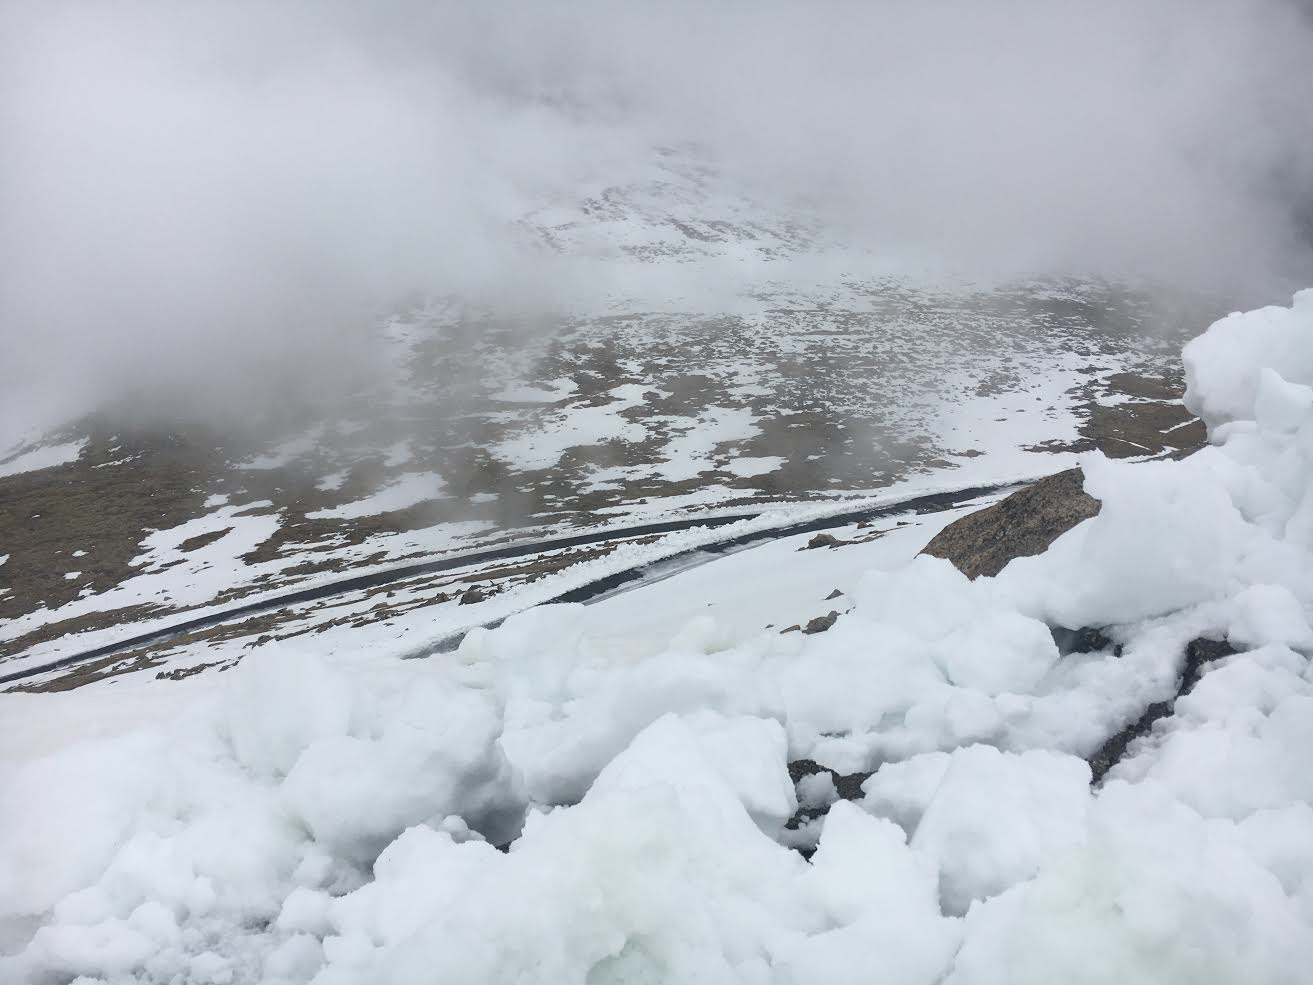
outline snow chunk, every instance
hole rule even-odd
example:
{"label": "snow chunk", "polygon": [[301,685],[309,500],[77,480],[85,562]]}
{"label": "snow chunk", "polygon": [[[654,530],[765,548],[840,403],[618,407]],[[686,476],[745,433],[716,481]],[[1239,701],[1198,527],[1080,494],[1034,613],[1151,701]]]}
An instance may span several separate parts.
{"label": "snow chunk", "polygon": [[862,784],[864,808],[877,816],[889,818],[909,833],[913,832],[940,785],[952,761],[952,756],[946,752],[932,752],[914,756],[905,761],[884,764]]}
{"label": "snow chunk", "polygon": [[[1255,405],[1266,368],[1277,371],[1284,380],[1303,385],[1313,385],[1313,348],[1307,326],[1313,315],[1313,289],[1296,293],[1290,308],[1272,306],[1244,313],[1235,313],[1213,324],[1204,334],[1186,344],[1183,353],[1187,385],[1185,401],[1188,408],[1213,428],[1232,420],[1255,420]],[[1270,393],[1264,400],[1270,401],[1274,395]]]}
{"label": "snow chunk", "polygon": [[1083,840],[1091,770],[1083,760],[1039,750],[1017,755],[978,745],[956,750],[910,841],[913,849],[936,861],[940,872],[940,896],[945,913],[964,914],[973,901],[985,899],[1037,874],[1042,865]]}
{"label": "snow chunk", "polygon": [[1022,605],[1035,606],[1027,600],[1040,600],[1035,614],[1062,626],[1075,627],[1124,623],[1160,615],[1225,595],[1254,535],[1226,491],[1198,457],[1180,461],[1132,463],[1113,461],[1097,453],[1082,457],[1086,491],[1103,503],[1099,514],[1060,537],[1046,554],[1015,559],[996,579],[1007,593]]}
{"label": "snow chunk", "polygon": [[1294,985],[1304,979],[1313,957],[1313,930],[1292,899],[1231,823],[1206,821],[1153,786],[1114,783],[1105,788],[1090,810],[1086,845],[1043,871],[1038,876],[972,910],[966,920],[966,938],[946,985],[1049,985],[1056,981],[1148,981],[1168,983],[1237,982]]}
{"label": "snow chunk", "polygon": [[830,772],[824,771],[805,775],[798,780],[796,787],[798,799],[807,808],[816,809],[828,807],[838,799],[839,795],[833,776]]}

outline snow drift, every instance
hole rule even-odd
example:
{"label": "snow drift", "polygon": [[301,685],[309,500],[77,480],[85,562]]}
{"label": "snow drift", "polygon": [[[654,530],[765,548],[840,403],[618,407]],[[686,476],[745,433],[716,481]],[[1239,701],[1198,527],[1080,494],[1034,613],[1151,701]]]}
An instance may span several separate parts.
{"label": "snow drift", "polygon": [[[639,651],[610,648],[589,629],[595,610],[570,605],[528,611],[438,660],[336,662],[288,648],[264,647],[165,721],[3,764],[0,797],[0,980],[20,982],[575,982],[930,983],[1303,982],[1313,962],[1313,673],[1313,291],[1292,304],[1223,318],[1185,349],[1189,405],[1207,420],[1212,445],[1183,461],[1082,463],[1102,513],[995,577],[971,581],[929,556],[841,586],[852,605],[824,634],[735,633],[704,616]],[[1094,790],[1085,759],[1153,702],[1175,699],[1187,641],[1226,637],[1239,652],[1207,666],[1201,679]],[[810,862],[786,845],[783,828],[800,801],[825,805],[834,791],[813,779],[793,789],[785,764],[804,756],[844,774],[873,771],[861,801],[831,805]],[[1061,656],[1049,631],[1052,626],[1102,626],[1122,649]],[[117,694],[110,686],[50,703],[51,715],[93,715]]]}

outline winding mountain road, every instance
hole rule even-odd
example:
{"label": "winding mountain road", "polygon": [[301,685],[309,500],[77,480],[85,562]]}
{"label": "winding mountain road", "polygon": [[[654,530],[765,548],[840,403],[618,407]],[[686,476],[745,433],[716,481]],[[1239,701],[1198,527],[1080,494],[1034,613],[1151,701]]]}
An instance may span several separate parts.
{"label": "winding mountain road", "polygon": [[[662,521],[541,540],[367,571],[357,575],[224,608],[69,655],[41,665],[0,675],[1,686],[206,628],[297,605],[400,582],[413,577],[487,563],[531,556],[542,552],[681,531],[702,527],[714,528],[763,517],[766,511]],[[738,535],[606,575],[542,603],[594,602],[657,580],[729,552],[767,541],[845,526],[852,523],[912,512],[939,512],[1024,483],[1010,482],[925,494]],[[416,656],[454,650],[469,629],[451,635]],[[499,619],[485,625],[492,628],[504,620]]]}

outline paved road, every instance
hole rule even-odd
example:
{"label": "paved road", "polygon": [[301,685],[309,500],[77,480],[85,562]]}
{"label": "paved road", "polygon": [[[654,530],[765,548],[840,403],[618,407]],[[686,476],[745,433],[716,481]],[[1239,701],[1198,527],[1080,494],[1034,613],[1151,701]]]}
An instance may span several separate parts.
{"label": "paved road", "polygon": [[[760,512],[664,521],[524,543],[406,565],[392,566],[219,610],[54,660],[50,663],[0,675],[1,686],[198,630],[297,605],[398,582],[421,575],[538,554],[543,552],[703,527],[719,527],[763,516]],[[758,543],[909,512],[938,512],[1008,488],[1015,482],[928,494],[731,537],[653,562],[610,574],[549,600],[554,603],[597,601],[696,565],[720,555]],[[462,631],[429,648],[423,655],[454,650],[467,631]],[[498,626],[500,619],[486,625]]]}

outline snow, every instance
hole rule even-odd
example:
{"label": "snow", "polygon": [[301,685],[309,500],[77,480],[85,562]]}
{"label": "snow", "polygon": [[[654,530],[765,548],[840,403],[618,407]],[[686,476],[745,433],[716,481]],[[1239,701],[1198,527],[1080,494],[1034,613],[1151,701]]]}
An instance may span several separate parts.
{"label": "snow", "polygon": [[786,459],[779,456],[760,456],[756,457],[743,457],[734,459],[724,466],[724,470],[743,478],[751,478],[767,474],[777,470],[785,463]]}
{"label": "snow", "polygon": [[[189,682],[108,682],[68,693],[0,695],[12,740],[0,762],[0,981],[403,983],[697,981],[1021,985],[1057,982],[1302,983],[1313,963],[1313,670],[1313,292],[1300,293],[1291,307],[1229,316],[1186,348],[1190,406],[1204,413],[1212,445],[1184,460],[1128,463],[1083,456],[1088,488],[1104,506],[1039,556],[1015,560],[996,577],[969,581],[944,561],[915,554],[949,516],[838,531],[848,545],[807,551],[805,535],[732,554],[589,606],[538,606],[468,635],[455,653],[408,661],[380,627],[357,637],[356,653],[335,652],[312,635],[251,650],[234,670]],[[1157,701],[1170,712],[1096,785],[1084,758]],[[830,777],[791,784],[786,764],[803,757],[844,774],[867,773],[861,802],[837,801]],[[1192,691],[1176,699],[1187,642],[1224,636],[1238,652],[1208,665]],[[784,825],[799,804],[828,808],[811,861],[791,849]],[[1122,649],[1061,656],[1049,628],[1104,627]],[[199,527],[152,534],[151,564],[170,562]],[[833,609],[835,625],[818,634],[780,631]],[[225,505],[201,526],[244,520]]]}
{"label": "snow", "polygon": [[[670,481],[680,481],[693,478],[716,467],[713,454],[720,445],[750,437],[760,430],[754,422],[757,415],[747,408],[707,407],[697,421],[686,418],[668,418],[667,422],[673,427],[681,428],[664,447],[665,461],[656,467],[657,474]],[[774,466],[763,471],[772,471]]]}
{"label": "snow", "polygon": [[513,403],[553,403],[566,397],[578,389],[577,382],[568,378],[560,378],[549,383],[549,387],[535,387],[524,384],[519,384],[507,387],[493,395],[493,399]]}
{"label": "snow", "polygon": [[[0,639],[16,638],[54,617],[71,618],[87,613],[137,604],[185,607],[207,603],[247,578],[249,569],[242,558],[276,533],[280,524],[279,515],[260,512],[271,506],[269,500],[222,506],[207,514],[164,529],[151,531],[142,539],[140,552],[130,563],[137,573],[106,591],[96,594],[85,594],[52,610],[40,609],[6,621],[0,628]],[[44,663],[64,647],[76,647],[81,641],[56,639],[23,655],[10,667]],[[197,548],[183,550],[182,545],[196,536],[219,533],[218,538]]]}
{"label": "snow", "polygon": [[442,493],[445,485],[440,477],[432,473],[405,473],[386,485],[371,496],[338,507],[306,513],[309,519],[352,519],[405,509],[439,497]]}
{"label": "snow", "polygon": [[338,471],[325,476],[320,479],[316,482],[316,488],[322,491],[334,491],[340,488],[347,478],[347,471]]}
{"label": "snow", "polygon": [[280,468],[316,452],[324,435],[324,427],[316,426],[304,434],[289,440],[282,442],[270,450],[242,464],[240,468],[259,471]]}
{"label": "snow", "polygon": [[53,467],[78,460],[88,439],[81,439],[76,441],[54,444],[42,444],[14,454],[0,462],[0,478]]}
{"label": "snow", "polygon": [[973,901],[986,899],[1037,874],[1043,865],[1084,841],[1090,770],[1082,760],[1042,750],[1030,750],[1017,756],[983,744],[959,748],[950,755],[944,773],[915,828],[910,846],[935,862],[940,875],[940,900],[946,913],[964,915]]}
{"label": "snow", "polygon": [[521,470],[545,469],[556,465],[564,454],[572,448],[611,442],[638,443],[648,434],[644,427],[621,416],[623,411],[641,406],[648,388],[638,384],[624,384],[607,391],[611,401],[598,406],[582,405],[551,412],[540,421],[536,429],[530,429],[495,445],[490,449],[495,456],[512,467]]}

